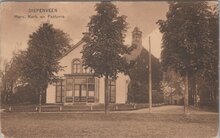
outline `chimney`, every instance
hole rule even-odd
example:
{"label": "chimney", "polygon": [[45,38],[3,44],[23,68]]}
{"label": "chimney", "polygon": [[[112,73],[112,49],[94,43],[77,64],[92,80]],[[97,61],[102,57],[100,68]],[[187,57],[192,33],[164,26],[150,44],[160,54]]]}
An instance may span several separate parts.
{"label": "chimney", "polygon": [[83,38],[82,39],[87,42],[90,41],[90,33],[86,32],[81,33],[83,34]]}

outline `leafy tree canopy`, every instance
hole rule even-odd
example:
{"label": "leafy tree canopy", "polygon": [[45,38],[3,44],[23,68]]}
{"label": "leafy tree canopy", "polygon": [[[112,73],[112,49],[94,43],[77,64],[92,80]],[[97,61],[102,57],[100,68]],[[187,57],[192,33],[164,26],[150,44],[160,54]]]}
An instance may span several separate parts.
{"label": "leafy tree canopy", "polygon": [[47,86],[48,82],[51,82],[55,77],[57,72],[63,68],[58,64],[57,58],[58,59],[69,47],[70,49],[70,42],[71,40],[68,35],[61,30],[57,29],[54,28],[52,24],[47,23],[43,23],[36,32],[32,33],[29,38],[28,45],[29,46],[27,50],[26,60],[24,65],[24,69],[23,76],[25,76],[27,82],[37,86]]}
{"label": "leafy tree canopy", "polygon": [[207,18],[209,18],[209,14],[208,7],[206,2],[192,2],[188,3],[184,2],[171,2],[166,16],[168,20],[159,20],[158,23],[160,26],[160,30],[163,34],[162,53],[161,52],[162,65],[165,71],[170,67],[181,73],[183,76],[186,72],[188,73],[192,73],[196,72],[202,68],[203,68],[203,61],[202,57],[204,56],[206,49],[204,48],[209,47],[209,42],[208,38],[209,32],[208,27],[209,29]]}
{"label": "leafy tree canopy", "polygon": [[88,24],[90,41],[88,41],[84,48],[82,52],[83,54],[82,58],[83,60],[83,65],[86,67],[91,67],[94,71],[96,76],[100,77],[105,76],[111,77],[112,78],[116,78],[118,73],[121,72],[126,72],[127,64],[126,60],[123,57],[123,55],[129,52],[128,47],[123,44],[124,43],[125,33],[127,31],[127,27],[126,16],[118,16],[118,10],[115,5],[109,2],[103,2],[96,4],[95,9],[96,10],[97,14],[92,16],[90,21]]}
{"label": "leafy tree canopy", "polygon": [[[24,86],[27,84],[32,88],[36,90],[36,93],[40,94],[40,92],[44,92],[43,99],[45,100],[46,93],[45,92],[49,82],[52,82],[55,77],[56,79],[56,73],[63,68],[59,64],[57,59],[65,52],[71,47],[70,42],[71,40],[68,35],[61,30],[54,28],[52,24],[46,23],[42,23],[38,29],[29,36],[28,46],[27,50],[14,53],[13,57],[7,66],[4,78],[5,86],[10,86],[11,91],[18,82]],[[9,88],[4,88],[7,89]]]}

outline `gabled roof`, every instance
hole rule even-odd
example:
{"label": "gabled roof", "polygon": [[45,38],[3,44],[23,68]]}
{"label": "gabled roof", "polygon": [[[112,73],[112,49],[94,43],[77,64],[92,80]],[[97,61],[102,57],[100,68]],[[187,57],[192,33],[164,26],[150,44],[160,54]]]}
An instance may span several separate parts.
{"label": "gabled roof", "polygon": [[84,42],[85,42],[84,39],[81,39],[79,42],[74,45],[62,55],[62,56],[57,59],[59,61],[60,60],[67,55],[72,51],[79,46]]}
{"label": "gabled roof", "polygon": [[83,34],[82,32],[83,36],[82,39],[77,43],[74,45],[68,50],[60,57],[57,59],[59,61],[60,60],[67,55],[72,51],[79,46],[84,42],[89,41],[89,33],[88,32],[84,32]]}

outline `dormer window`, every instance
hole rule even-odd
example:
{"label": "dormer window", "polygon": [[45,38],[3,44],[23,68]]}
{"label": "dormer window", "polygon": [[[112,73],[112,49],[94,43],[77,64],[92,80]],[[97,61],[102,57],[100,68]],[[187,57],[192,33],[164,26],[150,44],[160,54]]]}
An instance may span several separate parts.
{"label": "dormer window", "polygon": [[78,60],[74,60],[72,64],[72,73],[81,73],[81,64],[80,60],[76,59]]}

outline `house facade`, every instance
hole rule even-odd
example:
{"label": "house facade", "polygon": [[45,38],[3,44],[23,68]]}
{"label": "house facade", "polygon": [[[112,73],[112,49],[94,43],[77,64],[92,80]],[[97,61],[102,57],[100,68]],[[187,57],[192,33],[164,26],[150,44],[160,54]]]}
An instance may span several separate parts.
{"label": "house facade", "polygon": [[[84,37],[77,43],[72,47],[58,60],[60,65],[65,68],[63,70],[58,72],[59,79],[54,83],[49,85],[47,89],[46,96],[46,104],[55,103],[71,104],[78,103],[95,104],[104,103],[104,88],[105,90],[104,82],[104,78],[98,78],[93,76],[93,72],[90,68],[85,69],[82,65],[82,58],[81,60],[82,55],[81,50],[82,52],[83,47],[86,43],[85,41],[87,37],[84,33]],[[109,102],[112,103],[127,103],[127,95],[128,89],[129,77],[123,74],[119,74],[117,80],[108,80]],[[140,32],[136,27],[132,33],[132,43],[138,44],[140,40],[141,36]],[[130,58],[127,55],[126,58]]]}

